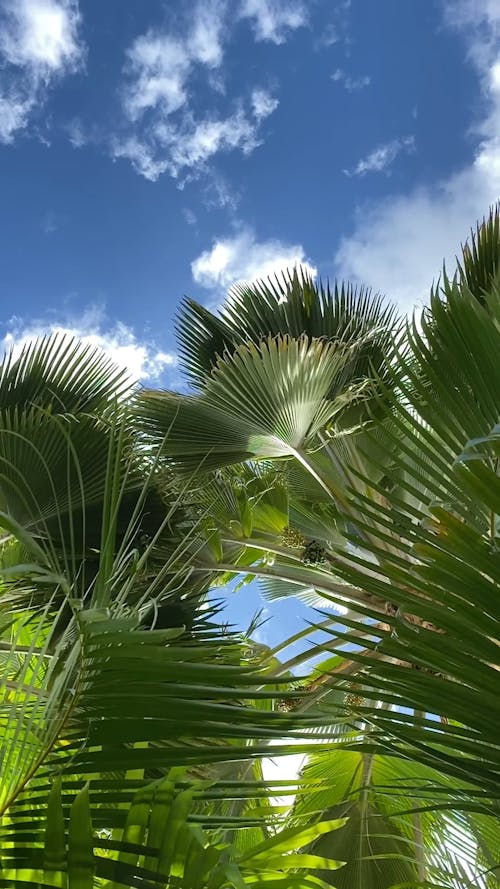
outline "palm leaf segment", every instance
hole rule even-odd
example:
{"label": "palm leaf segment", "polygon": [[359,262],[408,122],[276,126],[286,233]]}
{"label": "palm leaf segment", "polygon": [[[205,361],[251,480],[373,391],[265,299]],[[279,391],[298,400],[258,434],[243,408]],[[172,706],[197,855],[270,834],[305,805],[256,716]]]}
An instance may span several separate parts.
{"label": "palm leaf segment", "polygon": [[[26,346],[18,357],[7,355],[0,366],[0,523],[4,530],[2,545],[4,566],[21,561],[23,544],[12,530],[23,527],[42,548],[54,572],[63,571],[69,583],[77,582],[80,595],[84,595],[95,581],[103,540],[103,522],[110,518],[107,494],[110,468],[114,467],[114,493],[120,493],[110,529],[118,550],[123,542],[143,553],[162,525],[162,538],[155,550],[159,565],[164,564],[196,521],[189,508],[189,498],[184,496],[182,508],[175,484],[164,470],[161,474],[137,449],[130,422],[127,418],[127,404],[132,390],[126,376],[102,353],[70,338],[55,335]],[[150,558],[145,575],[156,568]],[[199,576],[196,585],[206,588],[206,582]],[[19,607],[24,603],[18,583]],[[39,585],[42,598],[50,594]]]}
{"label": "palm leaf segment", "polygon": [[366,292],[343,287],[331,291],[294,275],[285,289],[262,283],[253,287],[234,289],[219,318],[192,301],[187,303],[178,325],[181,352],[187,374],[201,391],[199,396],[176,396],[169,393],[143,393],[138,408],[143,430],[158,440],[168,432],[166,451],[175,461],[177,467],[192,470],[202,465],[205,470],[250,459],[287,456],[317,445],[316,435],[329,426],[342,427],[359,424],[365,404],[373,394],[370,383],[389,346],[391,328],[395,322],[394,310]]}
{"label": "palm leaf segment", "polygon": [[459,812],[441,802],[445,799],[459,799],[461,790],[464,803],[473,788],[464,783],[460,790],[458,783],[423,764],[388,755],[347,751],[339,744],[335,750],[319,751],[310,756],[302,776],[303,784],[299,789],[291,818],[309,816],[311,820],[345,817],[346,823],[336,832],[318,838],[311,844],[310,851],[332,858],[339,857],[348,863],[336,874],[321,873],[322,879],[341,889],[387,889],[399,884],[416,886],[426,877],[430,883],[455,889],[470,889],[474,886],[496,887],[496,876],[490,869],[494,864],[500,838],[500,825],[496,819],[468,811]]}
{"label": "palm leaf segment", "polygon": [[[357,351],[349,368],[349,381],[365,378],[380,361],[388,346],[388,332],[396,322],[394,308],[385,304],[367,290],[357,290],[349,285],[335,285],[332,292],[329,286],[317,285],[306,275],[299,275],[295,272],[285,275],[283,279],[261,281],[251,285],[237,285],[231,289],[219,315],[215,315],[193,300],[186,300],[178,318],[177,328],[182,364],[189,381],[198,388],[203,388],[218,360],[223,354],[232,354],[239,345],[251,343],[257,345],[271,337],[286,336],[296,339],[306,336],[309,340],[320,339],[330,342],[366,340],[364,348]],[[374,337],[367,339],[368,332],[374,332]]]}
{"label": "palm leaf segment", "polygon": [[490,212],[488,217],[478,224],[476,230],[472,232],[469,241],[463,246],[461,259],[458,263],[457,279],[462,287],[466,287],[470,292],[480,303],[484,304],[487,299],[488,294],[498,294],[500,262],[500,206],[498,203]]}
{"label": "palm leaf segment", "polygon": [[[137,410],[141,429],[156,446],[164,442],[164,452],[177,472],[207,471],[243,461],[294,457],[286,487],[292,495],[285,509],[294,523],[304,524],[306,536],[313,525],[326,537],[324,509],[330,529],[328,536],[338,535],[333,526],[331,494],[341,503],[344,474],[332,471],[331,457],[325,457],[325,444],[336,453],[345,451],[342,435],[352,425],[357,428],[367,417],[367,405],[377,409],[372,380],[377,369],[382,372],[382,356],[389,349],[390,331],[395,322],[394,311],[365,291],[358,292],[348,287],[323,288],[294,275],[285,288],[268,283],[234,290],[219,318],[191,301],[186,306],[178,328],[186,369],[201,391],[197,396],[184,396],[148,391],[139,395]],[[268,518],[272,511],[270,497],[262,493],[257,498],[239,486],[241,495],[231,528],[242,527],[240,538],[253,535],[252,552],[239,556],[239,565],[253,563],[258,556],[258,542],[269,536],[269,522],[261,523],[262,507],[269,500]],[[289,522],[288,515],[274,517],[274,531],[281,535]],[[219,563],[234,560],[235,556],[219,546]],[[318,499],[318,510],[311,510],[309,502],[313,494]],[[304,577],[294,577],[295,589],[299,593]],[[238,484],[237,469],[226,485]],[[205,506],[211,514],[215,503],[208,505],[205,497]],[[304,497],[294,494],[302,486]],[[221,527],[217,518],[211,528]],[[306,588],[317,578],[305,581]]]}
{"label": "palm leaf segment", "polygon": [[[261,871],[274,874],[286,886],[285,874],[291,868],[290,885],[302,886],[296,869],[311,866],[336,867],[335,862],[311,857],[282,858],[284,852],[309,843],[319,833],[339,827],[338,820],[304,832],[303,826],[282,839],[282,848],[271,841],[241,852],[221,841],[220,826],[252,825],[251,817],[210,819],[210,806],[205,805],[199,815],[191,812],[194,795],[202,801],[208,786],[189,783],[178,791],[168,773],[172,768],[177,778],[185,774],[182,767],[246,758],[261,754],[263,738],[283,738],[300,725],[297,720],[240,702],[243,697],[272,701],[276,684],[242,658],[242,649],[235,642],[204,633],[188,645],[174,641],[179,631],[134,631],[135,619],[108,618],[100,611],[86,610],[80,622],[79,638],[70,652],[61,648],[47,661],[48,651],[31,649],[13,683],[2,680],[4,700],[2,722],[2,805],[0,875],[13,885],[25,886],[56,877],[56,885],[76,885],[93,886],[94,877],[114,880],[121,885],[136,885],[139,879],[149,879],[153,887],[182,876],[188,888],[194,867],[200,887],[237,885]],[[259,787],[227,785],[217,789],[229,799],[252,799]],[[30,621],[38,644],[43,640],[44,617]],[[205,836],[194,828],[197,822],[213,828]],[[85,865],[86,882],[78,882],[77,873]],[[322,884],[304,876],[304,887]],[[220,882],[210,882],[217,863]],[[260,743],[249,749],[250,738]],[[210,736],[201,744],[204,731]]]}
{"label": "palm leaf segment", "polygon": [[0,366],[0,508],[13,519],[40,536],[64,537],[69,515],[78,516],[81,529],[83,511],[102,501],[110,443],[111,413],[116,417],[115,402],[123,399],[129,387],[125,375],[103,354],[72,339],[55,335],[41,340],[25,347],[19,357],[7,355]]}
{"label": "palm leaf segment", "polygon": [[300,454],[313,443],[318,432],[333,419],[344,404],[343,398],[332,401],[327,398],[335,376],[344,366],[351,347],[315,340],[310,343],[305,337],[295,340],[285,337],[276,337],[256,346],[252,344],[238,347],[233,355],[227,355],[217,364],[201,396],[177,396],[166,393],[147,392],[140,395],[138,410],[143,426],[158,442],[165,438],[165,450],[180,469],[191,470],[201,467],[206,469],[251,458],[283,457]]}

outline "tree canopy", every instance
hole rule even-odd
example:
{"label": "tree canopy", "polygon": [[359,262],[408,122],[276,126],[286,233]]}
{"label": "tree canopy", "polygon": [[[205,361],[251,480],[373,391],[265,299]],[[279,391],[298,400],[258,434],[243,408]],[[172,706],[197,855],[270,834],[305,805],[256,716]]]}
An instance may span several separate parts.
{"label": "tree canopy", "polygon": [[[182,367],[191,386],[187,393],[137,388],[103,355],[67,338],[47,337],[4,359],[0,369],[0,720],[0,885],[17,887],[223,889],[288,887],[494,889],[500,878],[500,706],[499,702],[500,588],[500,227],[497,207],[467,240],[452,277],[444,271],[425,309],[406,320],[370,290],[316,282],[295,270],[283,278],[235,287],[218,314],[188,299],[181,306],[177,324]],[[224,624],[223,588],[237,577],[241,587],[256,579],[265,598],[298,596],[311,606],[311,625],[296,628],[304,651],[287,659],[288,639],[273,650]],[[305,755],[299,776],[266,781],[264,760],[292,752]],[[321,627],[322,644],[305,643]]]}

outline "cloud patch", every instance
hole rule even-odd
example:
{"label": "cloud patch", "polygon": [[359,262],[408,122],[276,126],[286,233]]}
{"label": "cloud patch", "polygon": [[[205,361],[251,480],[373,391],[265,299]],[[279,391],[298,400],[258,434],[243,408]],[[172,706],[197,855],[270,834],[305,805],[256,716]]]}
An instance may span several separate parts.
{"label": "cloud patch", "polygon": [[398,156],[403,152],[410,153],[415,150],[415,141],[413,136],[409,136],[400,139],[396,139],[379,146],[369,153],[366,157],[361,159],[352,169],[344,169],[343,171],[345,176],[363,176],[369,173],[373,173],[388,172],[388,171]]}
{"label": "cloud patch", "polygon": [[432,281],[439,275],[444,257],[451,271],[460,244],[478,219],[482,218],[500,195],[500,88],[498,74],[500,66],[499,36],[500,10],[497,0],[479,4],[469,0],[447,4],[446,24],[459,30],[466,44],[468,55],[478,74],[484,98],[483,114],[475,123],[477,146],[471,162],[445,179],[433,184],[390,196],[382,201],[359,207],[352,235],[342,238],[335,257],[336,272],[342,277],[369,283],[396,299],[405,311],[427,298]]}
{"label": "cloud patch", "polygon": [[5,325],[6,331],[0,342],[0,353],[12,350],[16,356],[28,342],[36,338],[56,333],[62,336],[77,337],[85,343],[102,350],[119,366],[127,370],[132,381],[157,381],[169,370],[173,370],[177,363],[176,355],[162,351],[152,341],[139,338],[131,328],[121,322],[110,324],[102,307],[92,305],[80,315],[59,321],[41,319],[30,321],[20,318],[14,317]]}
{"label": "cloud patch", "polygon": [[330,77],[335,82],[340,84],[349,92],[355,92],[363,89],[367,87],[371,84],[371,76],[367,75],[352,77],[346,73],[343,69],[337,68]]}
{"label": "cloud patch", "polygon": [[225,292],[234,284],[241,281],[253,281],[273,275],[281,275],[287,270],[298,267],[313,277],[318,272],[308,259],[304,247],[299,244],[289,244],[273,239],[259,242],[251,229],[246,228],[233,236],[216,239],[210,248],[201,253],[191,264],[192,275],[195,282],[206,289]]}
{"label": "cloud patch", "polygon": [[[111,139],[111,151],[113,158],[127,158],[138,173],[153,181],[165,173],[182,182],[200,175],[216,154],[237,150],[248,156],[261,142],[260,129],[262,122],[277,108],[278,100],[267,90],[256,86],[249,96],[233,100],[223,114],[217,106],[221,100],[220,73],[224,55],[224,36],[230,32],[227,16],[227,3],[221,0],[196,5],[185,31],[176,33],[153,29],[138,37],[127,51],[122,92],[123,131]],[[200,114],[196,79],[202,73],[206,89],[218,95],[219,102],[211,102],[210,94],[201,103],[204,109],[215,107]]]}
{"label": "cloud patch", "polygon": [[57,80],[78,70],[84,62],[85,49],[80,37],[81,20],[77,0],[5,0],[0,9],[0,58],[3,69],[2,85],[0,89],[0,142],[10,144],[19,132],[26,128],[32,115],[45,103],[49,90]]}
{"label": "cloud patch", "polygon": [[218,152],[227,152],[238,149],[245,155],[252,153],[261,143],[259,124],[263,118],[254,111],[249,113],[240,103],[233,112],[226,117],[206,116],[199,121],[190,113],[185,114],[181,120],[170,122],[159,117],[152,127],[146,127],[140,134],[128,136],[125,140],[116,137],[111,145],[114,159],[125,158],[131,161],[136,171],[151,181],[155,181],[166,172],[176,179],[183,177],[187,179],[197,176],[206,169],[208,163]]}
{"label": "cloud patch", "polygon": [[252,91],[251,102],[253,112],[255,119],[259,122],[263,120],[274,112],[278,106],[279,102],[276,97],[266,90],[261,88],[257,88]]}
{"label": "cloud patch", "polygon": [[297,29],[306,25],[308,18],[306,5],[298,0],[243,0],[240,9],[240,17],[251,20],[254,30],[256,39],[260,41],[268,41],[278,44],[284,43],[289,32]]}

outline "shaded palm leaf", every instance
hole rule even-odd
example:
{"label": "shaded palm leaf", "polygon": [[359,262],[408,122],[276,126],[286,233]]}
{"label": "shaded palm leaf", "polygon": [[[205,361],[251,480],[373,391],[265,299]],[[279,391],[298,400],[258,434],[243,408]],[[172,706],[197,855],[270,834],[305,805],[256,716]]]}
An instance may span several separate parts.
{"label": "shaded palm leaf", "polygon": [[0,411],[16,408],[22,410],[36,405],[46,408],[50,407],[56,413],[70,414],[100,411],[130,390],[130,382],[126,371],[118,368],[102,351],[77,339],[64,335],[55,334],[32,341],[25,345],[18,357],[14,352],[6,353],[0,365]]}
{"label": "shaded palm leaf", "polygon": [[487,295],[499,284],[500,256],[500,206],[498,203],[490,212],[488,217],[481,222],[471,234],[469,241],[462,247],[462,257],[458,261],[458,280],[462,286],[466,286],[478,301],[484,305],[487,301]]}

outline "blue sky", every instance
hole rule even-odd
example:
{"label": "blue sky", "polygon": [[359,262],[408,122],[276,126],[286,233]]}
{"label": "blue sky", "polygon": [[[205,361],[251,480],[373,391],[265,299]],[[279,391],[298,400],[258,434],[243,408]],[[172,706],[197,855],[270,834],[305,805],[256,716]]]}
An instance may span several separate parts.
{"label": "blue sky", "polygon": [[172,317],[180,298],[187,293],[215,308],[230,284],[301,262],[323,276],[338,276],[371,284],[408,311],[423,302],[445,256],[450,262],[469,228],[500,195],[500,0],[192,0],[0,0],[0,274],[2,301],[0,339],[7,348],[46,330],[65,329],[93,339],[149,384],[179,385]]}

